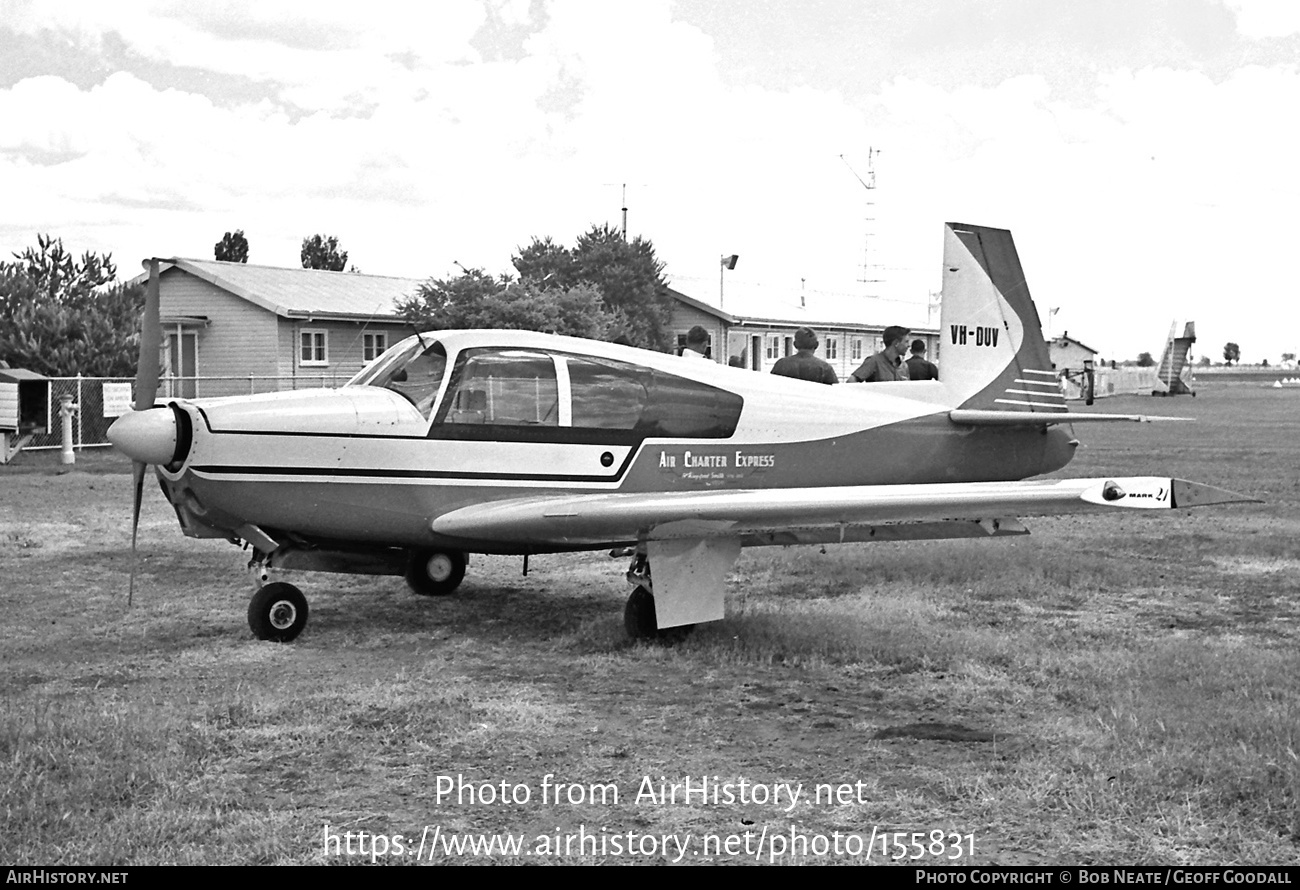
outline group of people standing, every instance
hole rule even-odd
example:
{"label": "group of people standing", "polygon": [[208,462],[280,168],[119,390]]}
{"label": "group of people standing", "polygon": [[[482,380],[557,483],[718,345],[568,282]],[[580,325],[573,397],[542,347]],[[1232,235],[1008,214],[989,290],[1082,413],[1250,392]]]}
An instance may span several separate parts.
{"label": "group of people standing", "polygon": [[904,361],[903,356],[908,347],[907,342],[910,330],[901,326],[889,326],[883,332],[884,349],[865,360],[850,376],[850,382],[884,382],[898,380],[939,380],[937,366],[925,358],[926,346],[922,339],[912,339],[910,347],[911,356]]}
{"label": "group of people standing", "polygon": [[[910,345],[911,358],[902,359],[908,348],[909,329],[901,326],[888,326],[883,333],[884,349],[867,358],[850,376],[847,382],[865,383],[904,380],[939,380],[937,365],[925,359],[926,345],[922,339],[913,339]],[[820,342],[815,332],[808,327],[800,327],[794,335],[795,354],[778,359],[770,373],[825,384],[838,384],[838,376],[830,364],[814,354]],[[708,334],[702,326],[695,326],[688,333],[683,354],[704,357],[707,348]]]}

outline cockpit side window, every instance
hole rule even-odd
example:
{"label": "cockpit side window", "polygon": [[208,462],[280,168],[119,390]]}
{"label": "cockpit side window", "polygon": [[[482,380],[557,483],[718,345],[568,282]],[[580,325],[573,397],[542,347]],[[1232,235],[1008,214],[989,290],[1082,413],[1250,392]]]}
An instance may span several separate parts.
{"label": "cockpit side window", "polygon": [[691,438],[727,438],[734,434],[743,408],[743,398],[737,394],[702,383],[655,370],[653,374],[647,407],[637,428],[646,437]]}
{"label": "cockpit side window", "polygon": [[640,422],[648,401],[651,373],[646,369],[619,362],[570,355],[561,357],[567,368],[572,400],[572,427],[580,429],[635,430]]}
{"label": "cockpit side window", "polygon": [[463,361],[459,362],[438,419],[439,423],[466,425],[551,427],[560,425],[560,406],[555,363],[549,355],[523,350],[501,350],[475,349],[467,351]]}

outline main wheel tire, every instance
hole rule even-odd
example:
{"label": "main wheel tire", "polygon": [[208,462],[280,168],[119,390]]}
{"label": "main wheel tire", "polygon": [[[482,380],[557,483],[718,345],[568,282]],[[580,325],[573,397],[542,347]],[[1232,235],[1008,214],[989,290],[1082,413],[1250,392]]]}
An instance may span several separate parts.
{"label": "main wheel tire", "polygon": [[638,586],[630,595],[625,606],[624,617],[625,630],[632,640],[649,640],[671,645],[684,640],[694,628],[694,625],[683,625],[662,629],[658,628],[654,597],[646,588]]}
{"label": "main wheel tire", "polygon": [[463,552],[452,550],[420,549],[409,552],[405,578],[409,587],[417,594],[427,596],[441,596],[450,594],[457,589],[464,577],[467,564],[466,556]]}
{"label": "main wheel tire", "polygon": [[297,637],[306,626],[308,619],[308,606],[304,594],[294,585],[282,582],[275,582],[259,588],[251,599],[248,610],[249,627],[258,639],[279,642],[288,642]]}
{"label": "main wheel tire", "polygon": [[654,599],[652,594],[643,587],[637,587],[629,596],[625,606],[624,615],[625,630],[632,640],[654,639],[658,632]]}

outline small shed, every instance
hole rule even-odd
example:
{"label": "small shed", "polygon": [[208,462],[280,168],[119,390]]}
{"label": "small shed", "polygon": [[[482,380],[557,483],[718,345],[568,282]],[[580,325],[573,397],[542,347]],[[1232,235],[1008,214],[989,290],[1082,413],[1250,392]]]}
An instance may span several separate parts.
{"label": "small shed", "polygon": [[50,428],[50,380],[44,376],[28,370],[2,367],[0,371],[0,464],[7,464],[35,436],[47,433]]}
{"label": "small shed", "polygon": [[50,403],[50,387],[48,378],[29,370],[2,368],[0,372],[0,431],[22,435],[31,434],[43,434],[49,430]]}
{"label": "small shed", "polygon": [[1049,354],[1054,369],[1061,371],[1083,371],[1086,362],[1095,362],[1098,351],[1069,336],[1067,332],[1059,337],[1053,338],[1049,343]]}

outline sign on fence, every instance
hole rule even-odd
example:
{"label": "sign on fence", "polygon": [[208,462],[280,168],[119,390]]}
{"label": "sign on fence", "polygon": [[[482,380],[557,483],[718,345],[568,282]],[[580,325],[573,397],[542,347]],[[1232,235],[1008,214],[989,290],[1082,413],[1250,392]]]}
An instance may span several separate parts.
{"label": "sign on fence", "polygon": [[106,382],[102,384],[103,418],[117,417],[130,412],[132,408],[132,383]]}

